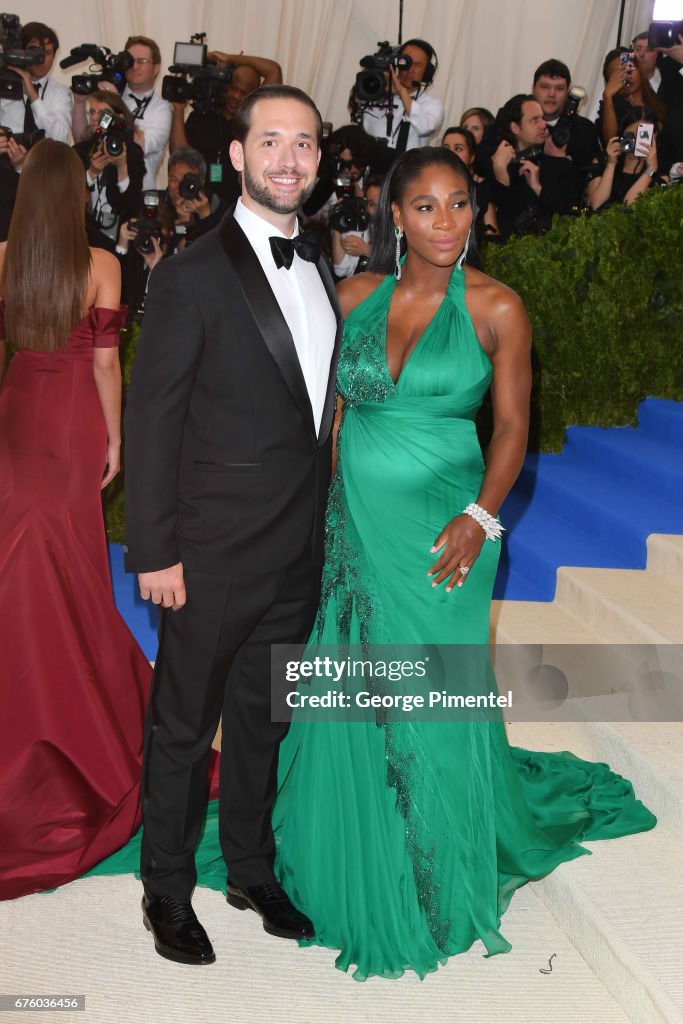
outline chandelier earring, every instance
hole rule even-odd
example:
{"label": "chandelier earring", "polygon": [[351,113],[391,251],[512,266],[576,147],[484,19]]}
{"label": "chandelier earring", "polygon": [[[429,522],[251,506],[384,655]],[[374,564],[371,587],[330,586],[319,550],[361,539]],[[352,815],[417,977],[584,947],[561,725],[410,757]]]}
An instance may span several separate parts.
{"label": "chandelier earring", "polygon": [[461,270],[465,262],[468,252],[472,229],[471,227],[468,232],[464,247],[459,257],[456,262],[457,268]]}
{"label": "chandelier earring", "polygon": [[395,277],[398,282],[401,278],[401,265],[400,261],[401,257],[401,245],[403,236],[403,232],[400,226],[396,225],[395,228],[396,245],[395,264]]}

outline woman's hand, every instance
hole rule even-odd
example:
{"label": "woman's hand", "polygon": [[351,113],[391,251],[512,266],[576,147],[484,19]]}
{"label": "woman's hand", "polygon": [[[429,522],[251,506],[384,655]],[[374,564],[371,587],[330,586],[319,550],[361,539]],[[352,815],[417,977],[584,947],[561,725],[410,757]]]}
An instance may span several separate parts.
{"label": "woman's hand", "polygon": [[630,77],[630,65],[619,64],[610,75],[604,87],[603,94],[603,98],[608,99],[612,99],[624,86],[626,77]]}
{"label": "woman's hand", "polygon": [[101,489],[103,489],[110,483],[120,470],[120,458],[121,442],[108,441],[107,447],[105,472],[101,484]]}
{"label": "woman's hand", "polygon": [[609,141],[605,149],[606,161],[607,164],[616,164],[621,152],[621,149],[619,136],[614,136]]}
{"label": "woman's hand", "polygon": [[462,572],[463,569],[470,570],[480,553],[486,537],[483,529],[470,515],[460,514],[447,524],[436,539],[434,545],[430,550],[431,553],[442,552],[439,558],[430,569],[427,575],[432,578],[432,586],[435,587],[445,580],[449,579],[445,592],[450,592],[454,586],[462,587],[467,577],[467,572]]}
{"label": "woman's hand", "polygon": [[653,136],[652,142],[645,154],[646,164],[647,168],[656,172],[658,167],[658,158],[657,153],[656,138]]}

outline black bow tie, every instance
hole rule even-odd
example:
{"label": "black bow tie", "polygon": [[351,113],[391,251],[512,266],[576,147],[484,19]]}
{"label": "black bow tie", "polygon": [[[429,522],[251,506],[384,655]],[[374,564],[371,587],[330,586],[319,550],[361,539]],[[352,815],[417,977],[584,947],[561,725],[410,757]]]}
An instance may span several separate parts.
{"label": "black bow tie", "polygon": [[320,256],[320,246],[316,238],[309,234],[300,234],[290,240],[279,236],[271,236],[269,240],[274,261],[277,268],[290,269],[295,251],[303,260],[316,263]]}

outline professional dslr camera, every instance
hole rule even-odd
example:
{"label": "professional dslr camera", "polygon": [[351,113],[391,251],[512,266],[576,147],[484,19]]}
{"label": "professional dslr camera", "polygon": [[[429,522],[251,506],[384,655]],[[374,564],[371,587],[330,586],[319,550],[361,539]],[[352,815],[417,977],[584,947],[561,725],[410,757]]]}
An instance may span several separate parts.
{"label": "professional dslr camera", "polygon": [[519,166],[522,161],[529,161],[539,165],[543,154],[543,146],[530,146],[525,149],[520,151],[512,158],[511,165]]}
{"label": "professional dslr camera", "polygon": [[619,137],[620,154],[634,154],[636,143],[636,137],[634,132],[626,131],[623,135]]}
{"label": "professional dslr camera", "polygon": [[572,133],[572,125],[580,105],[586,96],[586,91],[582,88],[577,86],[571,88],[562,114],[554,125],[549,129],[549,134],[555,145],[559,148],[566,146],[570,141]]}
{"label": "professional dslr camera", "polygon": [[25,148],[27,151],[34,145],[45,137],[45,131],[41,129],[37,129],[31,132],[23,133],[15,133],[10,127],[6,126],[0,125],[0,135],[8,139],[14,138],[17,144]]}
{"label": "professional dslr camera", "polygon": [[114,85],[121,95],[125,87],[126,83],[125,73],[133,66],[134,61],[132,56],[125,50],[114,55],[108,48],[89,43],[85,43],[71,49],[69,56],[60,61],[60,68],[65,69],[91,58],[93,62],[88,74],[72,76],[71,88],[74,93],[80,95],[88,95],[97,90],[102,82],[106,81]]}
{"label": "professional dslr camera", "polygon": [[387,75],[392,67],[398,72],[411,66],[413,60],[408,56],[400,53],[400,46],[391,46],[388,41],[378,42],[378,50],[373,54],[361,58],[360,65],[364,70],[357,74],[351,97],[351,120],[357,122],[361,120],[363,111],[369,107],[378,108],[388,107],[389,101],[387,90]]}
{"label": "professional dslr camera", "polygon": [[23,98],[23,80],[10,68],[15,67],[27,69],[43,62],[45,55],[43,49],[35,48],[23,49],[21,40],[22,28],[18,15],[3,13],[0,16],[0,99],[19,100]]}
{"label": "professional dslr camera", "polygon": [[659,47],[667,49],[679,43],[678,35],[683,34],[683,21],[656,21],[649,24],[648,35],[648,46],[653,47]]}
{"label": "professional dslr camera", "polygon": [[121,155],[125,145],[132,140],[132,134],[126,125],[125,120],[107,111],[103,111],[100,115],[97,127],[94,132],[92,151],[102,148],[109,156],[116,157]]}
{"label": "professional dslr camera", "polygon": [[198,198],[199,194],[202,190],[202,183],[200,175],[194,172],[187,172],[179,183],[178,189],[178,193],[183,199],[190,200],[194,200]]}
{"label": "professional dslr camera", "polygon": [[142,193],[142,208],[135,224],[137,231],[133,244],[136,250],[142,255],[151,254],[154,250],[152,238],[156,238],[158,243],[161,244],[162,234],[162,228],[159,214],[160,196],[156,190],[147,190]]}
{"label": "professional dslr camera", "polygon": [[331,208],[329,223],[330,228],[343,234],[352,231],[365,231],[369,223],[365,199],[354,194],[352,179],[347,175],[339,174],[334,180],[336,194],[339,198],[337,203]]}
{"label": "professional dslr camera", "polygon": [[174,63],[168,70],[172,73],[164,77],[162,84],[162,97],[168,101],[182,103],[189,102],[198,113],[219,113],[223,110],[225,88],[231,77],[231,71],[212,66],[207,61],[207,46],[202,41],[207,33],[197,33],[191,37],[191,42],[176,42],[174,50]]}

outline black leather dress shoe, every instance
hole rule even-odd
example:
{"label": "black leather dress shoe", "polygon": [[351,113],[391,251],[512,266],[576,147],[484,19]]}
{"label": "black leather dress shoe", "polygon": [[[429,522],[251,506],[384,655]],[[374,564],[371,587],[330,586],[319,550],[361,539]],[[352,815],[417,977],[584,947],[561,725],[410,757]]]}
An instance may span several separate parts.
{"label": "black leather dress shoe", "polygon": [[204,929],[198,920],[189,900],[181,900],[166,896],[156,897],[145,894],[142,900],[143,922],[146,928],[153,934],[157,953],[170,960],[186,964],[211,964],[216,959],[212,945]]}
{"label": "black leather dress shoe", "polygon": [[274,881],[258,885],[241,888],[228,884],[227,900],[230,905],[241,910],[252,909],[262,917],[264,930],[270,934],[284,938],[301,939],[309,939],[314,937],[314,929],[311,921],[293,906],[286,893],[278,883]]}

